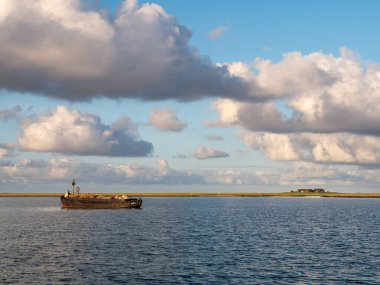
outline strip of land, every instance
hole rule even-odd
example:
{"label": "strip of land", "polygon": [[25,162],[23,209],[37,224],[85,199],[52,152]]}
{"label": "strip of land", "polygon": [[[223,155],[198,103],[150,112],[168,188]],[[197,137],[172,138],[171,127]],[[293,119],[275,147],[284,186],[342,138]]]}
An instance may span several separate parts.
{"label": "strip of land", "polygon": [[[204,192],[200,193],[180,192],[171,192],[169,193],[92,193],[92,194],[108,196],[122,195],[125,194],[129,196],[138,197],[315,197],[338,198],[380,198],[380,193],[340,193],[336,192],[314,193],[301,193],[293,192],[271,193],[254,193],[216,192]],[[60,197],[63,193],[0,193],[0,197]]]}

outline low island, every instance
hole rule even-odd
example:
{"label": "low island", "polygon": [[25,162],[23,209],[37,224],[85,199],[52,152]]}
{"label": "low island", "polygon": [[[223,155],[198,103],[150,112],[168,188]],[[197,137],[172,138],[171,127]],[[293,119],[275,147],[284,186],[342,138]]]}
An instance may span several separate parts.
{"label": "low island", "polygon": [[[136,197],[301,197],[316,196],[328,198],[380,198],[380,193],[345,193],[333,192],[325,191],[324,193],[310,192],[306,192],[290,191],[288,192],[269,193],[251,192],[181,192],[154,192],[124,193],[93,193],[94,195],[98,195],[108,197],[112,197],[116,196],[125,195]],[[59,197],[63,194],[59,193],[0,193],[0,197]]]}

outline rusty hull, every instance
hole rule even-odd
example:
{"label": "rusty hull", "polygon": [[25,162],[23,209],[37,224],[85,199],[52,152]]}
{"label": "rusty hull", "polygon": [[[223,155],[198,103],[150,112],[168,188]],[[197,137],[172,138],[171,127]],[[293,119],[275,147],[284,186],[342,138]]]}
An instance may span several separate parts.
{"label": "rusty hull", "polygon": [[79,197],[81,196],[67,197],[61,196],[61,207],[67,209],[111,209],[134,208],[140,208],[142,204],[142,200],[134,198],[125,199],[109,198],[101,197],[103,198],[97,197]]}

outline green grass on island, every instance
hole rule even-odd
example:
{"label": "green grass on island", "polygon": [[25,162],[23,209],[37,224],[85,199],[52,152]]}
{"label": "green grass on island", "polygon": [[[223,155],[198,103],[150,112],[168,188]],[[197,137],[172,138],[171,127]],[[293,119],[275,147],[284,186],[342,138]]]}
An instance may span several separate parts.
{"label": "green grass on island", "polygon": [[[225,192],[202,192],[198,193],[182,192],[173,192],[161,193],[157,192],[155,193],[151,192],[147,193],[127,193],[90,193],[97,195],[110,196],[121,195],[125,194],[129,196],[138,197],[314,197],[341,198],[380,198],[380,193],[341,193],[335,192],[313,193],[285,192],[279,193],[265,193]],[[60,197],[63,193],[0,193],[0,197]],[[85,194],[90,194],[88,193],[82,193]]]}

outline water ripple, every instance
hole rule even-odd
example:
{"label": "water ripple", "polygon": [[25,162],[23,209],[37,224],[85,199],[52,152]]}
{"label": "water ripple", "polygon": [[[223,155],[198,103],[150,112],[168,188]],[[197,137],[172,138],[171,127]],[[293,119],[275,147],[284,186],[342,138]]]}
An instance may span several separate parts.
{"label": "water ripple", "polygon": [[0,273],[0,283],[7,284],[210,284],[380,284],[380,244],[380,200],[364,199],[235,198],[145,198],[142,210],[61,210],[56,198],[12,198],[0,199]]}

